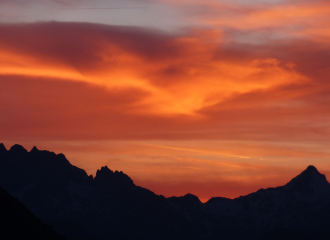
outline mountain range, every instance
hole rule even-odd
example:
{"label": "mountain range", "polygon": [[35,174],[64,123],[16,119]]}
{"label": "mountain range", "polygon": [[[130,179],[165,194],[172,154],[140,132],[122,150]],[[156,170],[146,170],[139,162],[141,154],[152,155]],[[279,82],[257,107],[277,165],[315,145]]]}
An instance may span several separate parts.
{"label": "mountain range", "polygon": [[109,239],[120,240],[211,240],[220,239],[227,240],[244,239],[248,240],[285,239],[329,239],[330,233],[330,186],[324,175],[320,174],[314,166],[309,166],[301,173],[284,186],[259,190],[251,194],[234,199],[215,197],[204,203],[191,193],[181,197],[166,197],[155,194],[149,190],[135,185],[131,178],[122,172],[112,171],[106,166],[98,170],[95,177],[87,175],[85,171],[70,164],[63,154],[56,154],[52,152],[39,150],[34,146],[30,152],[19,145],[14,145],[8,150],[0,143],[0,186],[26,206],[33,214],[60,234],[71,240],[105,240]]}

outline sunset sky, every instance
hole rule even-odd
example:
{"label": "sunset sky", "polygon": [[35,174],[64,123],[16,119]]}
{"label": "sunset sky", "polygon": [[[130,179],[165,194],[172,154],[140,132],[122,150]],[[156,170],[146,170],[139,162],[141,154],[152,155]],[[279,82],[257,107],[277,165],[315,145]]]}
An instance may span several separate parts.
{"label": "sunset sky", "polygon": [[105,164],[112,170],[122,171],[131,177],[136,184],[168,197],[191,193],[206,201],[213,196],[234,198],[263,188],[281,186],[310,165],[314,165],[330,180],[330,2],[313,0],[93,0],[0,0],[0,140],[8,149],[17,142],[29,150],[36,145],[39,149],[64,153],[70,162],[92,175]]}

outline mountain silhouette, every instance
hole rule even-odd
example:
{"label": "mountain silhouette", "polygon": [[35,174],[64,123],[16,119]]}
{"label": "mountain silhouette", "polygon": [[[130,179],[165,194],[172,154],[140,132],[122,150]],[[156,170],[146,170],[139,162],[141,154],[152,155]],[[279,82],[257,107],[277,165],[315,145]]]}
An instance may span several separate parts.
{"label": "mountain silhouette", "polygon": [[294,178],[288,183],[283,187],[286,188],[292,191],[301,192],[312,192],[315,194],[320,195],[329,194],[330,190],[330,185],[326,179],[325,175],[319,173],[317,169],[314,166],[310,165],[309,167],[300,174]]}
{"label": "mountain silhouette", "polygon": [[131,178],[122,172],[113,171],[106,166],[97,171],[95,177],[88,176],[85,171],[70,164],[63,154],[56,154],[52,152],[39,150],[35,147],[29,152],[20,145],[14,145],[8,150],[0,143],[0,185],[12,195],[17,198],[39,218],[47,224],[52,225],[57,232],[71,240],[82,240],[93,239],[104,240],[108,239],[135,240],[184,240],[247,239],[270,239],[275,235],[282,239],[291,238],[302,239],[301,236],[314,236],[314,239],[322,239],[330,234],[329,228],[330,224],[329,216],[330,212],[330,187],[324,175],[320,174],[314,166],[310,166],[284,186],[275,188],[261,189],[256,192],[234,199],[215,197],[203,204],[196,196],[190,194],[180,197],[172,197],[168,198],[155,194],[149,190],[135,185]]}
{"label": "mountain silhouette", "polygon": [[[11,240],[25,239],[42,240],[65,240],[66,238],[62,237],[52,230],[51,226],[45,224],[35,216],[22,204],[15,198],[8,193],[2,188],[0,186],[0,239]],[[0,146],[0,152],[1,150],[1,144]]]}

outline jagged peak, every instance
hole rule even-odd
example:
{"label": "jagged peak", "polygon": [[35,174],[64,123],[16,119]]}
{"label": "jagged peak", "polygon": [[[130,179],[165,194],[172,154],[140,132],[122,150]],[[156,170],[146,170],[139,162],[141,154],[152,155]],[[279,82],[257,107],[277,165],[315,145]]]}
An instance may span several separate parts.
{"label": "jagged peak", "polygon": [[287,184],[284,187],[291,190],[303,191],[312,189],[315,191],[323,191],[329,189],[330,192],[330,185],[326,179],[325,175],[320,173],[315,166],[311,165],[309,165],[305,170],[294,178]]}
{"label": "jagged peak", "polygon": [[123,187],[128,186],[134,186],[134,184],[132,180],[129,176],[125,174],[121,171],[120,172],[116,171],[114,172],[111,170],[106,166],[105,166],[98,170],[97,169],[96,175],[94,179],[97,182],[108,185],[115,185]]}
{"label": "jagged peak", "polygon": [[106,166],[102,167],[100,168],[102,169],[97,170],[96,175],[96,176],[105,175],[110,175],[108,174],[113,175],[111,174],[115,173]]}
{"label": "jagged peak", "polygon": [[101,167],[101,169],[97,170],[96,175],[96,177],[112,176],[113,177],[121,177],[121,176],[129,178],[126,174],[121,171],[116,171],[118,170],[113,171],[106,166],[102,166],[104,167]]}
{"label": "jagged peak", "polygon": [[65,155],[61,153],[57,154],[53,152],[45,150],[40,150],[35,146],[31,149],[30,153],[33,155],[36,155],[41,156],[46,159],[48,160],[53,159],[57,159],[55,160],[65,164],[71,165],[69,161],[66,159]]}
{"label": "jagged peak", "polygon": [[34,146],[30,151],[30,153],[37,152],[39,152],[39,148],[38,150],[36,146]]}
{"label": "jagged peak", "polygon": [[22,146],[18,144],[16,144],[12,146],[9,151],[12,153],[17,153],[21,154],[24,153],[28,153],[28,151]]}
{"label": "jagged peak", "polygon": [[310,165],[300,174],[295,178],[301,178],[306,177],[310,178],[317,177],[324,178],[325,182],[326,181],[325,176],[326,175],[324,175],[319,172],[315,166],[311,165]]}

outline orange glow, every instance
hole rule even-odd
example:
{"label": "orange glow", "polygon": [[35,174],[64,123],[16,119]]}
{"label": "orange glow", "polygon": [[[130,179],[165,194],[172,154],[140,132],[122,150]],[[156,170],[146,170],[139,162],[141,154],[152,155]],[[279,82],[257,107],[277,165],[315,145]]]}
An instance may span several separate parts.
{"label": "orange glow", "polygon": [[[95,43],[100,51],[94,54],[100,57],[100,61],[94,69],[81,70],[75,66],[60,64],[58,59],[53,59],[48,62],[44,60],[43,56],[31,56],[24,54],[20,55],[14,52],[2,52],[1,59],[3,63],[0,69],[0,74],[61,79],[65,80],[85,82],[105,87],[110,90],[135,88],[147,93],[145,97],[135,104],[135,110],[129,112],[136,114],[153,114],[157,115],[168,114],[179,114],[196,115],[196,111],[223,101],[233,94],[240,94],[292,83],[306,81],[306,78],[293,70],[281,67],[278,59],[251,59],[241,62],[231,62],[223,60],[213,60],[212,52],[216,50],[217,41],[205,43],[196,36],[183,38],[171,39],[169,43],[182,52],[173,58],[159,59],[155,62],[132,53],[127,52],[124,48],[111,43],[105,43],[101,45],[96,38]],[[165,71],[171,71],[171,68],[178,69],[178,73],[169,74]]]}
{"label": "orange glow", "polygon": [[[122,170],[132,178],[135,184],[142,186],[167,197],[184,195],[189,192],[198,195],[203,202],[214,196],[224,196],[232,198],[255,191],[261,188],[274,187],[286,184],[292,177],[296,175],[313,159],[313,163],[323,169],[327,166],[321,159],[330,155],[319,155],[315,145],[305,145],[303,149],[299,149],[299,146],[289,146],[285,143],[280,146],[276,144],[270,147],[268,143],[258,143],[230,141],[198,141],[191,143],[183,143],[179,141],[161,142],[155,146],[144,141],[90,141],[86,142],[78,141],[65,142],[63,149],[63,142],[58,141],[46,142],[37,142],[43,149],[63,150],[71,163],[87,169],[88,174],[95,174],[96,170],[105,165],[109,166],[114,170]],[[251,156],[249,159],[223,155],[221,150],[232,154],[242,152]],[[278,163],[278,156],[281,156],[282,162]],[[187,149],[184,145],[188,145],[192,149]],[[291,159],[286,158],[289,152]],[[297,163],[298,159],[304,162]],[[330,175],[327,174],[328,180]]]}
{"label": "orange glow", "polygon": [[[177,34],[171,34],[143,29],[80,23],[43,23],[16,25],[0,25],[0,135],[7,147],[17,143],[32,148],[35,144],[41,149],[64,153],[72,163],[92,174],[103,165],[108,165],[110,169],[123,171],[131,177],[135,183],[165,196],[183,195],[189,192],[197,195],[204,201],[213,196],[236,197],[261,188],[272,187],[284,184],[310,164],[330,172],[328,143],[330,135],[330,125],[329,42],[324,41],[328,36],[324,31],[328,22],[314,28],[319,18],[314,18],[319,10],[321,18],[326,17],[328,4],[321,10],[318,4],[293,6],[286,9],[282,6],[237,14],[225,19],[213,17],[206,20],[215,24],[208,29],[196,27]],[[240,34],[262,28],[276,28],[292,20],[294,24],[302,22],[301,29],[290,30],[287,38],[279,41],[243,43],[236,42],[235,33]],[[228,30],[218,30],[219,25],[225,25],[239,32],[232,33]],[[284,18],[277,21],[283,9]],[[316,20],[305,24],[309,18]],[[201,27],[205,22],[198,20]]]}

